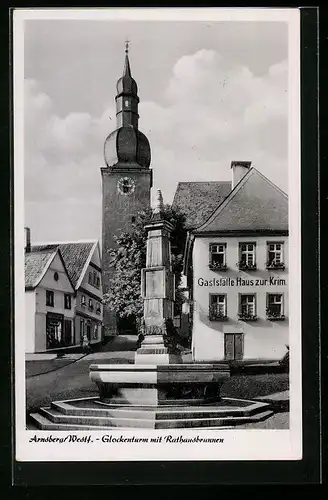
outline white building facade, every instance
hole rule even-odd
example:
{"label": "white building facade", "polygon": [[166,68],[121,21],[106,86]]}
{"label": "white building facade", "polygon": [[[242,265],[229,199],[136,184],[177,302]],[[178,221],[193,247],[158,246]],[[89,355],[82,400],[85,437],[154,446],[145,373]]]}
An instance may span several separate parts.
{"label": "white building facade", "polygon": [[[285,355],[288,339],[288,237],[263,236],[255,235],[232,237],[213,236],[195,238],[193,252],[194,276],[193,281],[193,326],[192,351],[196,360],[208,360],[212,359],[223,360],[279,360]],[[274,248],[278,248],[276,255],[282,259],[280,268],[272,266],[269,262]],[[218,263],[221,259],[224,266],[222,270]],[[249,266],[244,266],[242,262],[247,262]]]}
{"label": "white building facade", "polygon": [[25,291],[25,349],[26,353],[44,352],[50,350],[74,345],[74,323],[75,295],[73,286],[69,279],[64,263],[59,251],[34,252],[25,255],[25,280],[26,284]]}
{"label": "white building facade", "polygon": [[244,362],[280,361],[286,353],[289,343],[288,246],[288,196],[247,162],[232,162],[233,179],[231,191],[206,220],[196,228],[189,231],[185,260],[185,270],[190,291],[190,300],[192,320],[192,347],[193,359],[197,361],[208,361],[212,360],[243,363]]}

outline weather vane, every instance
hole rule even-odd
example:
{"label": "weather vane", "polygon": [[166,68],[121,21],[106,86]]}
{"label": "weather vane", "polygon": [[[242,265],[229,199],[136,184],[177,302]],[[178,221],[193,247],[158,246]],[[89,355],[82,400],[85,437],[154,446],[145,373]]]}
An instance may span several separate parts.
{"label": "weather vane", "polygon": [[129,46],[130,40],[126,39],[125,42],[125,53],[128,54],[129,48]]}

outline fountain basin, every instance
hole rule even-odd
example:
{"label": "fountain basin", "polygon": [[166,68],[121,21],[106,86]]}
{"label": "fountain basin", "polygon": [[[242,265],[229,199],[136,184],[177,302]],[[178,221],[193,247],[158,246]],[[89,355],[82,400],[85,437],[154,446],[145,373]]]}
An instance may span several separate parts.
{"label": "fountain basin", "polygon": [[143,365],[139,364],[133,365],[92,364],[90,368],[90,379],[98,386],[101,401],[113,404],[150,405],[202,405],[220,401],[220,390],[222,385],[230,376],[229,366],[222,364],[185,364]]}

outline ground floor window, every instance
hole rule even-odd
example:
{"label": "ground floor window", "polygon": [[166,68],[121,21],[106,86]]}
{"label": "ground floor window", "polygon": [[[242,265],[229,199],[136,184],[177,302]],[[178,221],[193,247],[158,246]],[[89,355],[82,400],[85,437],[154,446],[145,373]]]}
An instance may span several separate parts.
{"label": "ground floor window", "polygon": [[80,321],[80,342],[83,344],[85,341],[87,336],[87,340],[91,340],[90,339],[88,336],[88,329],[87,320],[86,320],[83,318],[81,318]]}
{"label": "ground floor window", "polygon": [[100,340],[101,334],[101,323],[95,321],[84,317],[80,317],[80,342],[82,343],[86,341],[87,340],[88,342],[96,340]]}
{"label": "ground floor window", "polygon": [[95,341],[98,337],[98,324],[94,324],[93,331],[93,338]]}
{"label": "ground floor window", "polygon": [[243,359],[244,341],[243,334],[237,333],[236,334],[230,333],[224,333],[224,338],[225,360],[239,360]]}
{"label": "ground floor window", "polygon": [[74,340],[73,337],[73,333],[72,320],[64,318],[63,314],[48,313],[46,317],[46,349],[52,349],[69,346],[73,345]]}

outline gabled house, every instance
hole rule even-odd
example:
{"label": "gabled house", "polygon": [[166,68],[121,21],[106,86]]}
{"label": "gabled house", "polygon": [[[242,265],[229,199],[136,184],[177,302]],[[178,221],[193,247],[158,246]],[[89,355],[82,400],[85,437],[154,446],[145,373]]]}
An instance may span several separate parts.
{"label": "gabled house", "polygon": [[35,250],[28,246],[25,252],[25,352],[30,353],[40,352],[74,345],[74,297],[75,293],[73,285],[69,277],[61,252],[58,248]]}
{"label": "gabled house", "polygon": [[82,344],[85,340],[91,344],[102,342],[103,307],[102,300],[103,302],[102,278],[100,248],[98,240],[91,242],[69,243],[60,245],[61,251],[76,293],[75,324],[75,331],[76,339]]}
{"label": "gabled house", "polygon": [[[288,196],[248,162],[232,162],[232,181],[230,190],[228,184],[208,183],[208,197],[204,191],[201,204],[197,193],[194,204],[192,195],[194,187],[191,182],[186,213],[188,232],[185,255],[184,270],[187,280],[192,328],[192,350],[195,361],[212,360],[246,362],[263,360],[274,361],[282,359],[289,343],[288,312]],[[184,196],[180,197],[178,188],[173,204],[184,210],[189,183],[184,183]],[[218,201],[214,207],[215,196]]]}
{"label": "gabled house", "polygon": [[102,342],[103,300],[101,262],[100,250],[98,241],[81,241],[79,242],[57,243],[33,246],[32,249],[38,250],[59,249],[66,267],[69,278],[73,286],[75,292],[74,311],[74,344],[79,345],[87,343],[94,344]]}

